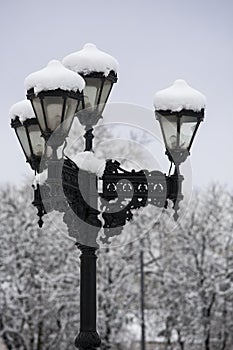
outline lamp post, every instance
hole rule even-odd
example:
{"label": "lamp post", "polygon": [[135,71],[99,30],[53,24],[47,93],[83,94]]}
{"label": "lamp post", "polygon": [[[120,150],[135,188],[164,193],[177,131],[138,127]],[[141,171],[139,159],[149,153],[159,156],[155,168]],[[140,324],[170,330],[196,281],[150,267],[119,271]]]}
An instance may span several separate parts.
{"label": "lamp post", "polygon": [[[166,208],[168,200],[172,200],[175,213],[173,217],[178,218],[178,204],[183,197],[181,189],[183,178],[179,170],[180,165],[187,157],[198,127],[204,116],[205,99],[203,95],[190,87],[183,81],[176,81],[173,86],[157,93],[154,102],[156,116],[160,123],[168,158],[175,166],[174,174],[166,175],[159,171],[135,170],[125,171],[116,160],[101,161],[96,158],[93,151],[93,126],[97,124],[102,115],[113,85],[117,80],[118,62],[111,56],[99,50],[92,44],[86,44],[81,51],[69,55],[61,62],[53,60],[45,68],[28,76],[25,81],[28,99],[13,106],[10,111],[11,122],[27,160],[34,171],[45,179],[34,186],[34,205],[38,208],[39,226],[43,225],[42,216],[55,209],[63,214],[63,220],[67,225],[69,234],[76,239],[76,245],[81,250],[80,281],[80,331],[75,341],[75,346],[80,349],[95,349],[100,346],[100,338],[96,329],[96,252],[98,248],[97,239],[99,231],[103,227],[105,236],[101,238],[104,243],[109,243],[111,237],[120,233],[126,223],[133,215],[132,210],[149,205]],[[64,155],[66,140],[75,115],[85,127],[85,151],[79,154],[75,163]],[[58,156],[58,148],[63,146],[63,156]],[[97,180],[102,181],[102,190],[98,190]],[[102,212],[97,204],[99,196],[102,203]],[[102,215],[102,221],[98,218]]]}

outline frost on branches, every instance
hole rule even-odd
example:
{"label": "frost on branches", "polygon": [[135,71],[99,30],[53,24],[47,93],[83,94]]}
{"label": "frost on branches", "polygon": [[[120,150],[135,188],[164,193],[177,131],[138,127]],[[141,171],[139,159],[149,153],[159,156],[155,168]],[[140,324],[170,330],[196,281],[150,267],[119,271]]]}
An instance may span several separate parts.
{"label": "frost on branches", "polygon": [[[102,341],[102,349],[132,349],[139,346],[141,333],[140,294],[140,252],[143,252],[145,290],[144,294],[145,312],[146,342],[152,342],[155,349],[159,343],[165,350],[232,350],[233,338],[233,235],[233,194],[218,186],[211,186],[206,191],[194,193],[191,201],[183,204],[186,209],[186,213],[175,226],[168,209],[158,215],[149,207],[140,215],[136,213],[134,222],[125,228],[115,245],[99,250],[97,267],[98,327]],[[31,205],[31,188],[17,189],[13,187],[0,189],[0,220],[1,224],[0,247],[0,335],[9,350],[74,350],[73,341],[79,330],[79,254],[72,241],[66,238],[67,228],[62,222],[62,216],[53,214],[46,217],[43,229],[37,229],[36,209]],[[114,158],[116,147],[109,148],[97,143],[106,135],[105,131],[96,135],[96,156],[101,159]],[[125,148],[122,142],[121,159],[128,160],[132,156],[144,156],[134,148]],[[73,145],[74,154],[82,150],[81,141]]]}
{"label": "frost on branches", "polygon": [[151,300],[154,308],[154,315],[158,315],[155,320],[160,318],[163,329],[159,334],[170,350],[174,340],[179,345],[178,349],[189,349],[212,350],[218,349],[231,350],[233,341],[233,323],[232,319],[233,305],[233,243],[232,234],[233,224],[232,205],[233,199],[231,194],[216,186],[212,186],[205,192],[195,194],[188,206],[186,216],[179,221],[176,229],[172,230],[165,212],[161,217],[155,232],[157,247],[151,250],[159,249],[159,257],[155,257],[154,273],[150,272],[147,277],[150,282],[148,289],[148,296]]}
{"label": "frost on branches", "polygon": [[1,190],[0,215],[1,226],[0,245],[1,266],[0,275],[0,335],[3,339],[8,349],[30,350],[61,349],[72,349],[72,339],[74,335],[74,328],[78,329],[78,316],[79,304],[78,295],[79,281],[76,275],[78,268],[78,259],[76,255],[76,250],[71,242],[57,233],[56,227],[47,221],[43,230],[37,228],[36,211],[31,204],[32,197],[30,199],[31,188],[23,188],[19,191],[15,188],[6,188]]}

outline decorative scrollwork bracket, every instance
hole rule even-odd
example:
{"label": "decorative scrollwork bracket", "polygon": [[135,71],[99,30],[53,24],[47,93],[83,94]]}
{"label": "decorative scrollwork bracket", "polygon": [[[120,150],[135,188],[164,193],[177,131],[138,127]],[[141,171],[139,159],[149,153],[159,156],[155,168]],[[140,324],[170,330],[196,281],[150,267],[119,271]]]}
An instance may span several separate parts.
{"label": "decorative scrollwork bracket", "polygon": [[[64,221],[71,220],[72,216],[74,225],[68,224],[70,235],[77,236],[74,232],[81,229],[76,227],[76,218],[98,229],[104,228],[105,237],[100,238],[104,243],[108,243],[110,237],[120,234],[126,222],[132,219],[133,215],[133,210],[150,205],[148,204],[161,208],[167,208],[169,199],[173,202],[174,213],[174,217],[177,221],[179,203],[183,198],[181,190],[183,176],[179,174],[179,169],[177,166],[173,175],[168,176],[159,171],[136,170],[128,171],[123,169],[118,161],[110,160],[107,161],[103,176],[98,180],[96,174],[91,174],[78,168],[76,164],[68,158],[64,162],[58,161],[52,161],[48,173],[48,178],[44,184],[35,188],[35,199],[33,203],[38,208],[38,214],[40,218],[39,222],[40,228],[42,225],[42,216],[47,212],[54,210],[64,212]],[[102,190],[98,190],[97,181],[102,182]],[[102,214],[103,224],[97,217]],[[98,196],[100,199],[100,208],[98,208]]]}

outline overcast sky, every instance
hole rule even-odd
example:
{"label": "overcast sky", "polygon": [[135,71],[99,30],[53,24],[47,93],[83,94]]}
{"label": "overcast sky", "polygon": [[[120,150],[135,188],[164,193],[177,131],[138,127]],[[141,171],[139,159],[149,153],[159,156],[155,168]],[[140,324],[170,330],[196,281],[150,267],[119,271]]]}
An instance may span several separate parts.
{"label": "overcast sky", "polygon": [[[44,0],[36,1],[30,0],[1,1],[0,10],[0,25],[1,45],[0,66],[1,102],[0,106],[1,120],[0,134],[1,138],[1,161],[0,184],[7,182],[19,183],[32,172],[26,162],[14,134],[9,125],[8,111],[11,105],[25,97],[24,80],[29,73],[41,69],[53,58],[60,60],[69,53],[80,50],[86,42],[95,43],[100,49],[113,55],[119,62],[119,81],[114,88],[111,97],[111,102],[127,102],[153,110],[153,99],[155,92],[168,86],[177,78],[185,79],[190,85],[205,94],[207,98],[207,107],[206,118],[200,129],[193,145],[191,160],[193,175],[193,185],[197,187],[205,186],[214,181],[227,185],[232,188],[233,163],[232,159],[233,141],[232,133],[233,127],[233,84],[233,1],[229,0],[186,0],[114,1]],[[157,126],[155,121],[135,117],[134,123],[150,130]]]}

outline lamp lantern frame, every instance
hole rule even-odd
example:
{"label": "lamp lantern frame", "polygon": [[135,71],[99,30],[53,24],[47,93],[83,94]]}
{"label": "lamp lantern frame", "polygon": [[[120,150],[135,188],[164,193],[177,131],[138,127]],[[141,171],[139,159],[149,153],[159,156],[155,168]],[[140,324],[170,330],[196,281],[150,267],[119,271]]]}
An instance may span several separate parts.
{"label": "lamp lantern frame", "polygon": [[[179,111],[165,110],[155,110],[156,119],[159,121],[166,150],[166,154],[171,162],[178,165],[184,162],[190,154],[190,150],[194,140],[196,134],[200,124],[204,119],[204,107],[200,111],[196,111],[189,109],[183,109]],[[193,129],[185,142],[184,138],[184,134],[182,134],[182,129],[183,125],[189,123],[190,121],[193,125]],[[172,137],[174,138],[173,142],[169,141],[167,140]],[[169,135],[171,132],[171,128],[174,133],[173,135]],[[168,128],[165,127],[165,121],[168,125]]]}
{"label": "lamp lantern frame", "polygon": [[[33,87],[27,91],[27,99],[29,99],[31,103],[43,136],[46,142],[48,141],[54,131],[56,130],[56,138],[57,146],[61,146],[68,134],[70,129],[78,106],[83,99],[83,92],[77,91],[77,92],[66,90],[61,89],[49,90],[45,90],[40,92],[36,94]],[[49,112],[48,108],[51,103],[51,99],[55,101],[61,101],[57,104],[56,108],[60,108],[60,112],[61,112],[59,116],[60,120],[55,120],[54,112]],[[69,108],[68,103],[69,99],[77,101],[77,103],[69,115],[67,109]]]}
{"label": "lamp lantern frame", "polygon": [[[37,155],[36,152],[33,137],[31,133],[32,132],[31,127],[35,127],[34,133],[35,131],[39,133],[40,133],[40,129],[37,118],[32,118],[24,120],[26,121],[21,122],[18,116],[14,119],[11,119],[11,126],[15,131],[17,137],[24,153],[26,160],[30,165],[32,169],[38,173],[43,170],[43,165],[42,167],[41,160],[43,155],[46,147],[44,139],[41,136],[41,145],[42,149],[41,151],[41,155]],[[19,129],[20,128],[22,128],[23,133],[24,134],[20,136]],[[24,142],[23,140],[24,137]]]}
{"label": "lamp lantern frame", "polygon": [[[91,126],[96,125],[101,117],[113,87],[113,84],[117,82],[117,75],[112,69],[107,76],[102,72],[93,72],[86,74],[79,72],[79,73],[85,81],[86,85],[83,91],[83,98],[82,102],[80,106],[77,110],[77,116],[81,124],[85,126]],[[91,103],[90,100],[90,93],[87,91],[92,88],[96,89],[96,93],[92,94]]]}

